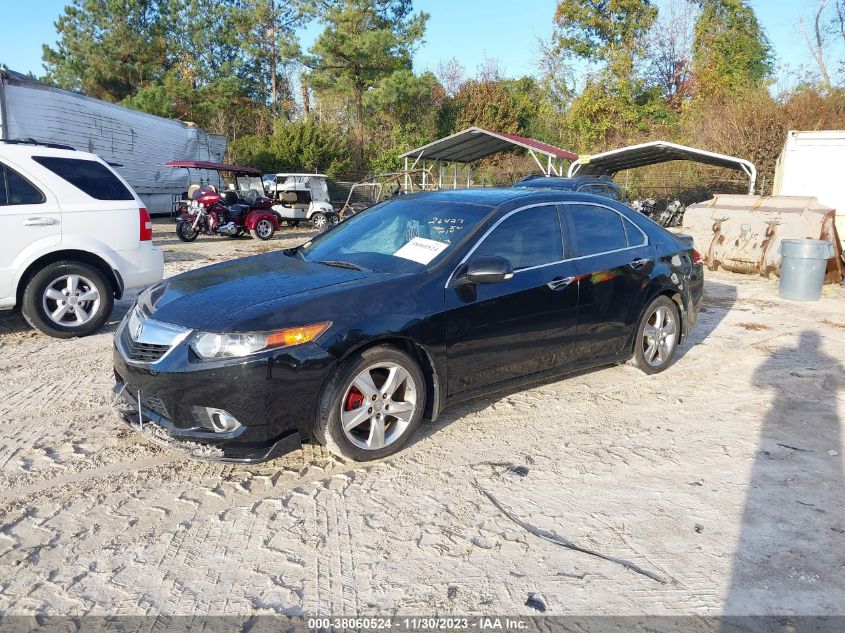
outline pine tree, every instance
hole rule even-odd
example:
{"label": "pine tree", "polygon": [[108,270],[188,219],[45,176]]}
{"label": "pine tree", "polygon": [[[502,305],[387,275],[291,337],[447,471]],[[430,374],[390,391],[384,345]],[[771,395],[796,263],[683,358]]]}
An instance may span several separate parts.
{"label": "pine tree", "polygon": [[745,0],[698,0],[701,12],[696,22],[693,49],[693,69],[696,93],[699,98],[712,99],[734,94],[746,89],[758,87],[770,76],[773,70],[772,50],[769,42],[753,10]]}
{"label": "pine tree", "polygon": [[365,125],[364,93],[397,70],[412,68],[412,52],[423,37],[428,14],[414,13],[411,0],[321,0],[319,17],[326,27],[316,41],[305,63],[311,68],[309,83],[316,89],[337,92],[351,97],[355,115],[355,166],[360,172],[364,165]]}

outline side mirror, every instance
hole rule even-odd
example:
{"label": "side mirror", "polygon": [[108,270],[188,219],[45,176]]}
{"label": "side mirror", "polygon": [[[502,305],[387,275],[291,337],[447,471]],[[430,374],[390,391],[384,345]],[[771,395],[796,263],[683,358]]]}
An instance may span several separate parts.
{"label": "side mirror", "polygon": [[513,269],[509,260],[505,258],[496,256],[482,257],[472,260],[466,265],[464,270],[456,279],[456,286],[470,284],[489,284],[500,283],[508,280],[513,277]]}

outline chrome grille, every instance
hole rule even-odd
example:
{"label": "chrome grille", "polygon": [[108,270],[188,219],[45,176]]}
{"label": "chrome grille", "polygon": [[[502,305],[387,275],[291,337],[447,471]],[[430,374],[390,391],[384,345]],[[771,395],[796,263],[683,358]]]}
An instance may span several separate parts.
{"label": "chrome grille", "polygon": [[157,363],[190,334],[191,330],[170,324],[157,321],[144,316],[139,309],[135,308],[126,317],[120,327],[116,336],[116,343],[122,354],[127,361],[139,363],[152,364]]}
{"label": "chrome grille", "polygon": [[133,361],[150,363],[158,361],[171,347],[168,345],[160,345],[143,343],[132,340],[127,329],[125,329],[122,338],[127,357]]}

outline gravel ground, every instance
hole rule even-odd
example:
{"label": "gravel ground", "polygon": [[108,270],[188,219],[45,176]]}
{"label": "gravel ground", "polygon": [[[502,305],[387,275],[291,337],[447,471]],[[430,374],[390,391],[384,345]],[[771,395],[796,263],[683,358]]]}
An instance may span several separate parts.
{"label": "gravel ground", "polygon": [[[458,406],[419,431],[405,451],[385,461],[364,465],[337,460],[313,445],[266,464],[249,467],[196,462],[144,442],[109,412],[111,334],[134,297],[118,302],[111,325],[101,334],[78,340],[52,340],[31,331],[17,313],[0,315],[0,613],[81,615],[406,614],[566,614],[845,614],[845,527],[842,420],[845,403],[845,289],[828,287],[821,303],[801,304],[779,301],[774,280],[708,272],[705,313],[674,367],[650,378],[624,365]],[[179,243],[168,223],[156,223],[156,239],[166,252],[166,275],[266,249],[297,244],[311,235],[307,230],[287,230],[271,242],[202,238],[191,244]],[[568,542],[602,557],[561,546]]]}

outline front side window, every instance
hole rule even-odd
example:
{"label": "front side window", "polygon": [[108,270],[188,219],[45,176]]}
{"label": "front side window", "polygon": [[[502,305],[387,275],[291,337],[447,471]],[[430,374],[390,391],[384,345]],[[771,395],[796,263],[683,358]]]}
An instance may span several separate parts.
{"label": "front side window", "polygon": [[562,241],[558,214],[555,206],[540,206],[518,211],[501,222],[483,241],[473,253],[471,257],[500,256],[508,259],[515,271],[560,261],[563,259]]}
{"label": "front side window", "polygon": [[0,163],[0,206],[41,204],[46,201],[43,193],[22,176],[12,169]]}
{"label": "front side window", "polygon": [[93,198],[99,200],[119,201],[134,200],[133,194],[115,175],[108,167],[97,161],[57,157],[39,156],[32,156],[33,160]]}
{"label": "front side window", "polygon": [[575,241],[579,256],[585,256],[622,249],[628,246],[626,233],[621,216],[617,213],[608,208],[594,205],[570,205]]}

